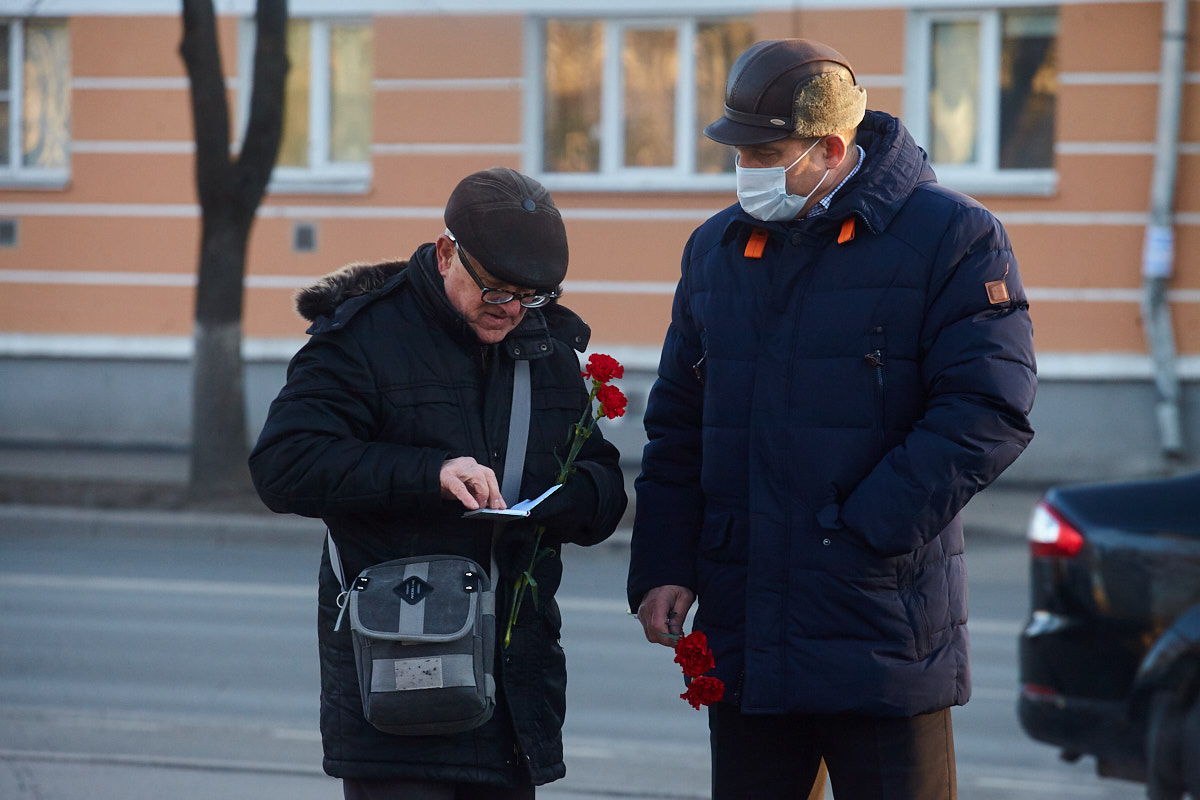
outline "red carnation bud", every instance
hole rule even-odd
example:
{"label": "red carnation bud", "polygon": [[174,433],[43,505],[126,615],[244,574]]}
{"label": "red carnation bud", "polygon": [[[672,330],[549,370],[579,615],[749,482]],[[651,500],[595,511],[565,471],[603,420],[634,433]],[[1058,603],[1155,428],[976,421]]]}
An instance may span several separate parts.
{"label": "red carnation bud", "polygon": [[704,633],[699,630],[684,636],[679,639],[675,647],[675,662],[681,665],[684,675],[688,677],[698,677],[715,667],[715,662]]}
{"label": "red carnation bud", "polygon": [[720,679],[713,677],[696,677],[691,680],[685,692],[679,696],[688,702],[693,708],[698,710],[702,705],[706,706],[721,700],[724,694],[725,685]]}
{"label": "red carnation bud", "polygon": [[610,420],[624,415],[627,404],[627,399],[618,387],[610,385],[603,385],[597,391],[596,397],[601,407],[602,413]]}
{"label": "red carnation bud", "polygon": [[611,356],[596,353],[589,356],[587,368],[583,375],[602,384],[607,384],[610,380],[622,378],[624,370],[622,365]]}

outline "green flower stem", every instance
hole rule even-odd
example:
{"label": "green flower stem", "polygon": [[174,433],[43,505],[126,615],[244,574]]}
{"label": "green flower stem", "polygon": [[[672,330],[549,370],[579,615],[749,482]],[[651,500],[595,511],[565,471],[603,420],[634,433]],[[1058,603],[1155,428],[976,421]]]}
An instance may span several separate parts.
{"label": "green flower stem", "polygon": [[[593,410],[593,403],[601,383],[593,378],[587,406],[578,423],[572,426],[568,439],[569,447],[566,459],[562,461],[556,484],[564,484],[573,470],[575,459],[603,413],[603,408]],[[535,609],[538,604],[536,581],[533,577],[533,572],[538,563],[545,558],[554,554],[554,550],[549,548],[542,549],[541,545],[542,537],[545,532],[545,526],[538,526],[533,529],[536,535],[534,551],[528,568],[514,580],[513,597],[503,644],[506,650],[510,643],[513,629],[527,588],[533,587]]]}

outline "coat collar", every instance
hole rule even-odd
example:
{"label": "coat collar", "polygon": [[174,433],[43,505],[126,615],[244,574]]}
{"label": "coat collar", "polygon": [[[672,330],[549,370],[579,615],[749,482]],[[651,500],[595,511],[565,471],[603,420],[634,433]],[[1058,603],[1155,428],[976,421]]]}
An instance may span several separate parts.
{"label": "coat collar", "polygon": [[[307,332],[313,334],[337,330],[345,326],[364,308],[407,286],[415,293],[430,323],[441,327],[467,345],[482,346],[477,337],[446,297],[436,260],[434,244],[423,244],[407,261],[351,264],[326,276],[312,286],[297,293],[296,302],[298,312],[312,323]],[[555,339],[564,342],[579,352],[585,351],[590,337],[590,328],[573,312],[556,302],[541,308],[527,310],[520,324],[499,344],[512,358],[531,359],[549,356],[553,351]]]}
{"label": "coat collar", "polygon": [[812,220],[800,220],[785,222],[763,222],[748,215],[735,203],[725,211],[730,215],[723,228],[722,241],[729,241],[745,226],[758,227],[782,234],[795,225],[836,226],[849,216],[857,214],[874,234],[884,231],[903,207],[914,190],[922,184],[935,182],[936,178],[925,153],[915,142],[900,119],[882,112],[868,111],[858,129],[857,142],[866,153],[865,161],[859,172],[844,185],[833,199],[827,213]]}

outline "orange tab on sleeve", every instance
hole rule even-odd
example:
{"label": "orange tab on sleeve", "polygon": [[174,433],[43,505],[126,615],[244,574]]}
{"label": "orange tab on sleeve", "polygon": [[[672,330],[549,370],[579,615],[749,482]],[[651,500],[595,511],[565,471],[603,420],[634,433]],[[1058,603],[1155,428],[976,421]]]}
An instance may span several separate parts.
{"label": "orange tab on sleeve", "polygon": [[843,221],[838,238],[838,244],[844,244],[852,240],[855,235],[855,216],[850,216]]}
{"label": "orange tab on sleeve", "polygon": [[767,229],[756,227],[749,237],[745,249],[744,254],[745,258],[761,259],[769,236]]}

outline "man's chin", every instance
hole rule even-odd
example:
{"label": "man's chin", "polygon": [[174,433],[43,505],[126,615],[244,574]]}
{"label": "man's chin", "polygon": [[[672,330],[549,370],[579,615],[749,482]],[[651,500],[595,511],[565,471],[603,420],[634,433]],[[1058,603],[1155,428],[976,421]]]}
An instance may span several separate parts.
{"label": "man's chin", "polygon": [[515,325],[506,325],[502,327],[496,327],[484,326],[476,324],[472,327],[478,339],[485,344],[496,344],[503,340],[515,327]]}

